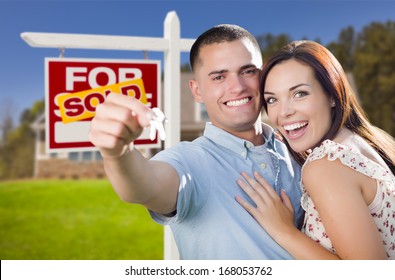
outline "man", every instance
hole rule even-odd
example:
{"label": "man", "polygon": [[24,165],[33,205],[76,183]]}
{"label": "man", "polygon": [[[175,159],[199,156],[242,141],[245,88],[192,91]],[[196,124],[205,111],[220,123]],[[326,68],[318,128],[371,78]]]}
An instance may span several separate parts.
{"label": "man", "polygon": [[151,160],[147,160],[137,151],[128,149],[128,145],[140,135],[143,127],[148,125],[152,115],[151,110],[135,99],[126,96],[114,94],[108,96],[105,102],[97,107],[96,115],[92,122],[90,138],[102,153],[106,174],[120,198],[128,202],[141,204],[149,210],[154,220],[162,224],[170,224],[182,259],[290,259],[290,255],[274,242],[250,215],[234,199],[238,195],[250,201],[236,183],[242,171],[251,173],[257,169],[277,191],[284,188],[292,200],[295,211],[295,223],[299,223],[303,212],[300,207],[301,192],[299,186],[300,170],[293,165],[284,145],[275,139],[272,128],[261,123],[262,96],[259,91],[259,79],[262,60],[260,49],[255,39],[249,32],[235,25],[218,25],[205,32],[195,41],[190,53],[190,63],[196,79],[190,81],[190,88],[196,102],[205,104],[211,123],[207,123],[203,136],[191,142],[183,142],[154,156]]}

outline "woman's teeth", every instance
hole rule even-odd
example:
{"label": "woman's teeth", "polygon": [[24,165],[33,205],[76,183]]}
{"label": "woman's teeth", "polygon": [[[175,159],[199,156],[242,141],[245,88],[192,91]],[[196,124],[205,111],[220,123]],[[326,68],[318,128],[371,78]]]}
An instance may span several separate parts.
{"label": "woman's teeth", "polygon": [[284,129],[288,131],[290,131],[294,130],[299,129],[307,125],[308,122],[298,122],[300,123],[296,123],[288,125],[283,126]]}

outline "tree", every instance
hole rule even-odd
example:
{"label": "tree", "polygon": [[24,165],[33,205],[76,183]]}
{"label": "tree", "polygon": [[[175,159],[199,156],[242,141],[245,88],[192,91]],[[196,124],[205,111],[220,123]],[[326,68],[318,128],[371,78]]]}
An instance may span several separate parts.
{"label": "tree", "polygon": [[13,116],[14,106],[12,100],[6,100],[1,103],[0,116],[0,145],[4,144],[5,139],[10,132],[13,128]]}
{"label": "tree", "polygon": [[354,55],[355,63],[353,72],[362,104],[368,115],[371,122],[389,133],[395,137],[395,118],[394,114],[395,110],[395,54],[393,47],[395,44],[395,21],[389,21],[385,23],[380,23],[374,22],[364,28],[358,36]]}
{"label": "tree", "polygon": [[181,66],[181,72],[183,73],[187,72],[191,72],[191,69],[189,63],[190,62],[186,63],[182,65]]}
{"label": "tree", "polygon": [[346,72],[354,70],[354,55],[356,43],[356,34],[353,27],[351,26],[341,31],[338,37],[338,41],[330,43],[327,47],[334,55],[339,61],[343,67]]}
{"label": "tree", "polygon": [[0,148],[0,179],[24,178],[33,176],[34,158],[34,151],[35,137],[34,132],[30,127],[32,123],[44,110],[44,101],[38,101],[33,104],[32,108],[24,110],[20,118],[20,125],[8,133],[4,139],[3,144]]}
{"label": "tree", "polygon": [[292,41],[292,39],[286,34],[281,34],[276,36],[269,33],[266,34],[261,36],[257,36],[256,38],[259,45],[260,46],[264,62],[269,56],[270,56],[276,52],[279,49],[283,47]]}

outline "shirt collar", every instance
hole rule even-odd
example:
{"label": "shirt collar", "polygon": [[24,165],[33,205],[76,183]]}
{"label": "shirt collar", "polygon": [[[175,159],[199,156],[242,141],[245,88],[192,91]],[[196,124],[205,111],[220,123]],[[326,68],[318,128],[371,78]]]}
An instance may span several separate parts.
{"label": "shirt collar", "polygon": [[[237,137],[217,127],[210,122],[207,122],[205,128],[204,132],[204,136],[212,141],[216,144],[222,146],[245,158],[247,157],[247,150],[255,146],[251,142]],[[262,123],[263,132],[262,136],[264,139],[265,145],[267,145],[267,148],[275,149],[275,137],[273,128],[266,124]]]}

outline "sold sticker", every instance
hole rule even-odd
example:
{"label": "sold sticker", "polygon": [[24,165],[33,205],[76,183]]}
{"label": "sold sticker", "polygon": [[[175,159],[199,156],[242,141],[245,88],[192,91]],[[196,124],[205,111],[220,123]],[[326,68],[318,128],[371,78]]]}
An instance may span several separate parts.
{"label": "sold sticker", "polygon": [[57,95],[57,102],[62,120],[63,123],[68,123],[82,120],[94,117],[96,108],[98,104],[103,103],[108,94],[113,93],[117,93],[133,97],[141,101],[142,103],[147,104],[147,99],[142,79],[139,78],[119,83],[82,91],[73,93],[66,93]]}

